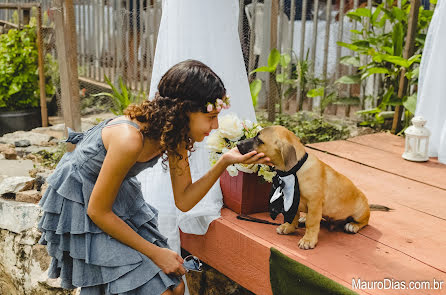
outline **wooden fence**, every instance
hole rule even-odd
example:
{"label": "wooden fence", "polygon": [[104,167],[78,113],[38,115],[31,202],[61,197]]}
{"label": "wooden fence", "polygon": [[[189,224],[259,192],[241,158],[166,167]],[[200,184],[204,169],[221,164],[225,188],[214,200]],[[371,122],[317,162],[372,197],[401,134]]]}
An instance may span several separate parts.
{"label": "wooden fence", "polygon": [[[309,67],[308,71],[312,76],[331,83],[343,75],[354,73],[355,68],[342,65],[340,61],[341,56],[353,54],[348,50],[337,45],[337,41],[350,42],[352,34],[350,30],[357,29],[360,24],[345,17],[346,11],[362,6],[372,8],[372,0],[337,0],[335,4],[325,0],[263,0],[239,0],[239,34],[248,74],[257,67],[266,65],[271,48],[278,48],[281,52],[290,54],[295,65],[302,61],[306,61]],[[162,0],[74,0],[74,8],[77,37],[78,70],[80,81],[103,87],[105,75],[115,82],[121,76],[132,89],[149,92],[152,68],[157,37],[162,11]],[[376,95],[379,87],[379,77],[364,81],[360,86],[347,86],[340,90],[344,96],[360,96],[360,108],[376,106],[376,101],[366,102],[364,97]],[[272,95],[270,75],[260,73],[256,76],[262,80],[265,86],[259,97],[259,107],[266,106]],[[54,5],[51,0],[41,0],[44,16],[44,26],[54,27],[52,10]],[[296,102],[292,107],[288,106],[291,112],[302,108],[303,97],[297,86],[296,94],[289,99]],[[308,103],[306,107],[311,109],[320,105],[320,99],[316,98]],[[0,12],[0,19],[10,19],[14,16],[9,12]],[[345,110],[341,115],[350,116],[350,105]],[[0,0],[0,3],[15,2],[19,1]],[[399,7],[402,0],[398,0]]]}

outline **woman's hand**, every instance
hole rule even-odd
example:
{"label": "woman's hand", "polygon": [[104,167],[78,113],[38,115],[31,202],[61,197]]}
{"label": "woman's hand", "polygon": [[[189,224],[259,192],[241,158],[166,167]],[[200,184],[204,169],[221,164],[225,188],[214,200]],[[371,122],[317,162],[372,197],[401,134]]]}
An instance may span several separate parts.
{"label": "woman's hand", "polygon": [[242,155],[239,151],[237,147],[235,147],[229,151],[222,156],[226,162],[227,165],[230,165],[238,163],[245,164],[261,164],[272,165],[269,158],[267,157],[262,153],[257,153],[257,151],[252,151],[244,155]]}
{"label": "woman's hand", "polygon": [[150,257],[155,264],[166,274],[171,274],[179,276],[185,275],[186,271],[183,265],[183,260],[180,255],[173,251],[167,248],[159,248],[159,250]]}

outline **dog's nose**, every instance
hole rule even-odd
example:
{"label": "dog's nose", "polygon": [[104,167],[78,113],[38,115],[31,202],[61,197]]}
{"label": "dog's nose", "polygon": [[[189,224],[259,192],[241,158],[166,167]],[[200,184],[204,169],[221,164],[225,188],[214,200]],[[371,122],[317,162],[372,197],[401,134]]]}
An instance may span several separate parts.
{"label": "dog's nose", "polygon": [[238,149],[241,154],[245,154],[253,150],[253,143],[252,139],[247,139],[238,143],[237,146]]}

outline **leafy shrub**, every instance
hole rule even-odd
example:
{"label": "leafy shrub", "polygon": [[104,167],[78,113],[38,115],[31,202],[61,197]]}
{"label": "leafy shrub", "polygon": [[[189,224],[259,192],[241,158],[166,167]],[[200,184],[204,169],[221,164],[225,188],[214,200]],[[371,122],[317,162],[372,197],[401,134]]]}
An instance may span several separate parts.
{"label": "leafy shrub", "polygon": [[[414,54],[407,59],[403,57],[403,48],[405,47],[411,3],[406,0],[401,1],[403,6],[399,9],[393,1],[387,0],[387,8],[383,2],[373,10],[361,7],[346,14],[350,19],[360,22],[363,27],[359,30],[350,30],[354,35],[351,42],[339,42],[337,44],[353,51],[355,55],[342,57],[340,62],[346,65],[352,65],[359,68],[356,74],[341,77],[336,83],[347,84],[356,84],[374,75],[381,75],[383,79],[383,84],[378,93],[378,105],[372,109],[363,110],[358,113],[364,116],[365,120],[361,125],[369,125],[373,126],[384,123],[385,114],[397,105],[403,105],[412,115],[415,111],[416,103],[416,93],[399,98],[398,92],[400,77],[403,73],[408,79],[410,85],[416,85],[418,81],[419,62],[423,51],[427,28],[430,23],[433,14],[432,10],[424,10],[423,6],[420,6],[417,29],[415,35]],[[367,58],[367,64],[361,64],[360,57]],[[406,117],[411,116],[407,112]],[[388,28],[390,23],[391,29]]]}
{"label": "leafy shrub", "polygon": [[326,121],[323,117],[318,116],[317,114],[305,112],[299,112],[293,115],[279,114],[276,118],[274,122],[269,122],[263,115],[258,115],[257,118],[261,126],[265,127],[273,125],[282,125],[297,135],[303,144],[320,142],[344,139],[348,137],[349,133],[347,126],[341,124],[337,124]]}
{"label": "leafy shrub", "polygon": [[[13,29],[9,30],[8,33],[0,35],[0,110],[10,111],[38,107],[40,99],[39,88],[38,61],[38,54],[36,40],[37,39],[35,27],[25,26],[22,30]],[[46,93],[50,95],[54,94],[54,88],[49,78],[46,82]],[[48,63],[47,72],[55,67],[54,63],[51,59]],[[51,58],[47,56],[47,60]]]}

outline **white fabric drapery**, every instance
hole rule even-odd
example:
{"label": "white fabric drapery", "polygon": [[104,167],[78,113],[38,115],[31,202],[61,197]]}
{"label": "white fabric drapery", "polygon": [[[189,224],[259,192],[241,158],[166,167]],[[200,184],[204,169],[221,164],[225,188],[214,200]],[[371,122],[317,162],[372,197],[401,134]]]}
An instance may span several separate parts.
{"label": "white fabric drapery", "polygon": [[426,126],[431,132],[429,144],[429,157],[438,157],[439,162],[446,164],[446,53],[446,0],[438,0],[431,23],[428,30],[421,62],[419,78],[417,103],[415,115],[424,117],[427,121]]}
{"label": "white fabric drapery", "polygon": [[[222,79],[228,94],[231,98],[231,109],[223,110],[220,116],[226,112],[233,112],[241,119],[247,119],[255,121],[255,114],[251,99],[245,66],[242,54],[238,31],[238,0],[164,0],[161,20],[156,49],[149,97],[153,98],[157,90],[157,86],[162,75],[171,67],[179,62],[189,59],[196,59],[206,64]],[[142,185],[143,194],[146,201],[159,210],[159,230],[168,238],[168,242],[173,250],[180,252],[179,226],[183,232],[197,234],[205,234],[211,221],[219,217],[222,204],[222,197],[219,182],[214,185],[206,196],[189,212],[184,213],[175,208],[169,171],[164,171],[160,160],[152,169],[148,169],[139,174],[138,178]],[[204,141],[195,145],[195,149],[190,158],[190,166],[193,181],[197,180],[210,169],[208,154]]]}

